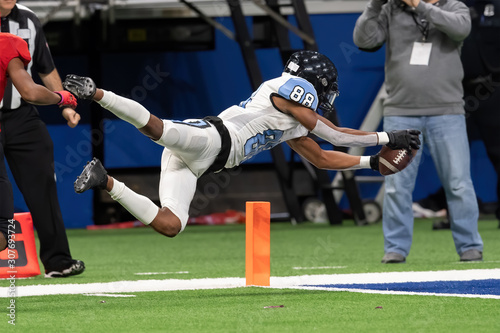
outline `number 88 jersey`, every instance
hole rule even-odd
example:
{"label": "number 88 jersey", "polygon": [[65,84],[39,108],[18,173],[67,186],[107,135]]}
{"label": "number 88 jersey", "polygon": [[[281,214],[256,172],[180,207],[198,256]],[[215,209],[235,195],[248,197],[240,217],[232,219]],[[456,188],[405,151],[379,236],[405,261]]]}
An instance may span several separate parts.
{"label": "number 88 jersey", "polygon": [[292,77],[284,83],[278,90],[278,95],[284,98],[300,104],[315,111],[318,106],[318,97],[316,91],[313,86],[309,82],[302,78],[298,77]]}
{"label": "number 88 jersey", "polygon": [[264,150],[268,150],[279,144],[288,140],[308,135],[308,130],[292,116],[281,112],[272,104],[272,96],[278,96],[297,103],[316,112],[318,105],[318,97],[314,86],[303,78],[284,73],[282,76],[265,82],[254,92],[250,98],[236,106],[231,107],[222,112],[219,116],[228,130],[232,141],[231,151],[225,167],[230,168],[235,166]]}
{"label": "number 88 jersey", "polygon": [[317,93],[313,85],[306,80],[302,78],[290,75],[291,74],[284,73],[281,77],[271,80],[265,82],[260,86],[258,90],[254,92],[250,98],[240,104],[240,107],[247,108],[260,108],[267,107],[271,96],[277,95],[288,100],[301,104],[306,107],[316,111],[318,106],[318,98]]}

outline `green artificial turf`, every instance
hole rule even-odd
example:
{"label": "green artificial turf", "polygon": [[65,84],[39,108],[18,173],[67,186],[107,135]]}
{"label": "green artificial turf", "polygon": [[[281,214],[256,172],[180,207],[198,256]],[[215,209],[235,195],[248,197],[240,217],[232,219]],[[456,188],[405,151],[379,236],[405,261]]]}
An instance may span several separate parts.
{"label": "green artificial turf", "polygon": [[[496,222],[482,219],[479,224],[480,232],[485,244],[484,262],[461,263],[455,249],[450,230],[432,231],[432,220],[416,219],[413,245],[406,264],[396,265],[382,265],[380,261],[383,255],[383,237],[380,223],[362,227],[354,225],[353,221],[346,221],[340,226],[307,223],[294,226],[288,223],[271,223],[271,275],[276,276],[397,271],[457,270],[476,268],[500,268],[500,231]],[[84,261],[87,268],[84,274],[66,279],[59,279],[56,283],[75,283],[106,282],[120,280],[158,279],[157,275],[146,276],[133,274],[148,272],[173,272],[186,271],[190,273],[164,277],[185,279],[213,277],[245,277],[245,225],[225,225],[220,226],[188,226],[184,232],[172,239],[157,234],[149,227],[113,230],[68,230],[72,255]],[[34,278],[18,280],[17,285],[43,284],[55,283],[53,279],[46,279],[41,275]],[[294,269],[294,267],[340,267],[328,269]],[[8,281],[0,281],[0,287],[8,285]]]}
{"label": "green artificial turf", "polygon": [[[289,290],[278,290],[253,287],[217,290],[156,292],[136,293],[136,298],[113,298],[77,295],[34,297],[18,298],[16,329],[25,332],[306,332],[498,332],[498,300],[427,296],[407,296],[373,295],[343,292]],[[8,325],[4,322],[0,322],[0,329]],[[264,307],[284,305],[278,308],[264,308]]]}
{"label": "green artificial turf", "polygon": [[[212,290],[150,292],[136,292],[134,298],[113,298],[96,296],[70,295],[23,297],[16,299],[16,329],[21,332],[299,332],[315,331],[324,332],[500,332],[498,316],[500,300],[450,297],[361,294],[348,292],[289,290],[249,287],[243,288]],[[64,279],[46,279],[41,275],[33,278],[16,280],[16,286],[43,284],[106,282],[125,280],[168,279],[183,279],[245,276],[245,225],[228,225],[224,226],[188,226],[182,234],[173,239],[166,238],[147,228],[90,231],[84,230],[67,230],[73,257],[86,261],[87,270],[81,275]],[[432,231],[432,220],[416,220],[412,250],[406,264],[384,265],[380,263],[383,253],[383,240],[381,223],[360,227],[347,220],[340,226],[307,223],[294,226],[288,223],[273,223],[271,227],[271,276],[404,271],[483,269],[500,268],[500,230],[495,220],[480,220],[479,229],[485,244],[484,263],[459,263],[450,230]],[[9,327],[7,313],[8,298],[0,298],[0,332]],[[133,273],[154,272],[182,272],[190,272],[183,274],[140,276]],[[9,281],[0,279],[0,287],[8,287]],[[282,308],[263,308],[280,304]],[[310,268],[297,270],[293,267]]]}

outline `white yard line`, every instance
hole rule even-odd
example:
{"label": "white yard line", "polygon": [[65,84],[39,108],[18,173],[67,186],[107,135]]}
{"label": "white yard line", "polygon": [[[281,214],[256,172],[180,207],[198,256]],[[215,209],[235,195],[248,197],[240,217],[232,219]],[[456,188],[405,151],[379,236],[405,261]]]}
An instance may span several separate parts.
{"label": "white yard line", "polygon": [[85,296],[90,296],[107,297],[116,297],[118,298],[123,297],[125,298],[130,297],[136,297],[136,295],[132,295],[116,294],[109,294],[99,293],[96,293],[92,294],[82,294]]}
{"label": "white yard line", "polygon": [[[315,289],[320,290],[345,290],[359,292],[384,294],[388,291],[383,291],[313,287],[303,287],[307,285],[351,284],[414,282],[447,281],[465,281],[491,279],[500,280],[500,269],[472,269],[470,270],[436,271],[416,272],[394,272],[350,274],[310,275],[282,277],[271,277],[271,288]],[[154,280],[120,281],[101,283],[40,285],[20,286],[15,287],[17,297],[30,296],[72,294],[109,294],[160,291],[215,289],[237,288],[245,286],[245,278],[208,278],[204,279],[176,279]],[[10,298],[12,290],[8,287],[0,287],[0,298]],[[452,296],[485,298],[486,295],[453,295]],[[421,295],[425,293],[389,292],[395,294],[414,294]],[[489,295],[488,298],[500,298],[495,295]]]}
{"label": "white yard line", "polygon": [[443,281],[463,281],[493,279],[500,279],[500,269],[473,269],[469,270],[432,271],[416,272],[395,272],[348,274],[318,275],[309,275],[285,277],[271,277],[271,287],[274,283],[280,285],[282,284],[290,286],[296,285],[345,284],[389,283],[416,282]]}
{"label": "white yard line", "polygon": [[[222,278],[218,279],[200,279],[184,280],[176,279],[154,280],[120,281],[101,283],[73,284],[44,285],[16,286],[16,293],[17,297],[30,296],[73,294],[106,293],[126,293],[156,291],[190,290],[205,289],[220,289],[241,287],[245,285],[245,279],[241,278]],[[0,289],[0,297],[10,297],[8,294],[9,287],[4,287]]]}
{"label": "white yard line", "polygon": [[146,272],[134,273],[134,275],[162,275],[179,274],[189,274],[189,271],[180,271],[176,272]]}
{"label": "white yard line", "polygon": [[320,266],[318,267],[292,267],[292,269],[297,270],[311,270],[328,269],[340,269],[348,267],[346,266]]}

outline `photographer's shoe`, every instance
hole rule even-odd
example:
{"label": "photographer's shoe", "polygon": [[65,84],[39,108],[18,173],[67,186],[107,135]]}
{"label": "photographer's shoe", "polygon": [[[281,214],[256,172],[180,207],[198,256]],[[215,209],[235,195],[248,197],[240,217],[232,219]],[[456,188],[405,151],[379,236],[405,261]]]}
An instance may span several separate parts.
{"label": "photographer's shoe", "polygon": [[92,161],[88,162],[81,174],[77,178],[74,184],[74,189],[76,193],[82,193],[89,189],[97,188],[102,189],[106,189],[107,179],[107,172],[104,168],[101,161],[94,157]]}
{"label": "photographer's shoe", "polygon": [[394,252],[389,252],[385,254],[381,262],[384,263],[404,263],[406,262],[406,258],[402,255],[398,253]]}
{"label": "photographer's shoe", "polygon": [[460,257],[460,261],[482,261],[483,259],[482,252],[476,249],[471,249],[461,253]]}

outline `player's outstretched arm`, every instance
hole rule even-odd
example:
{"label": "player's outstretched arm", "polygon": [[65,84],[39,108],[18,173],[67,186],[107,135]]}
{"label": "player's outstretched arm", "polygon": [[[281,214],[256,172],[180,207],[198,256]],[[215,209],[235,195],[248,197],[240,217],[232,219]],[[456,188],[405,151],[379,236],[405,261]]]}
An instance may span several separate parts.
{"label": "player's outstretched arm", "polygon": [[314,140],[308,137],[302,137],[286,141],[291,148],[319,169],[334,170],[342,170],[371,169],[377,171],[382,175],[386,176],[400,172],[407,168],[411,163],[416,155],[415,151],[408,150],[403,149],[393,150],[388,147],[383,147],[377,154],[370,156],[354,156],[343,152],[323,150]]}
{"label": "player's outstretched arm", "polygon": [[370,168],[378,171],[378,155],[370,156],[355,156],[344,153],[343,152],[323,150],[314,140],[308,137],[301,137],[287,141],[288,145],[295,151],[316,167],[320,169],[333,170],[350,170],[355,169]]}
{"label": "player's outstretched arm", "polygon": [[281,111],[292,116],[312,133],[336,146],[357,147],[363,147],[381,145],[387,145],[392,149],[419,149],[420,143],[419,135],[421,131],[415,130],[406,130],[386,132],[369,132],[348,128],[337,127],[327,119],[318,114],[312,110],[300,104],[275,96],[273,100],[274,105]]}
{"label": "player's outstretched arm", "polygon": [[8,74],[17,90],[20,92],[22,98],[31,104],[42,105],[46,105],[57,104],[66,107],[76,108],[77,104],[76,99],[72,94],[66,91],[53,92],[41,85],[36,84],[26,70],[25,70],[23,62],[18,58],[14,58],[9,63],[7,70]]}
{"label": "player's outstretched arm", "polygon": [[327,119],[317,114],[318,119],[315,127],[310,131],[312,133],[336,146],[359,147],[363,147],[381,145],[386,145],[392,149],[419,149],[421,144],[419,136],[420,131],[412,129],[402,130],[398,130],[387,132],[369,132],[347,128],[337,127]]}

